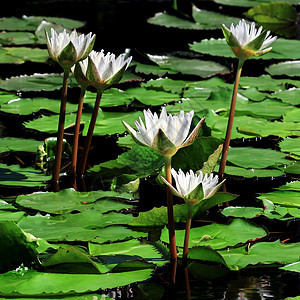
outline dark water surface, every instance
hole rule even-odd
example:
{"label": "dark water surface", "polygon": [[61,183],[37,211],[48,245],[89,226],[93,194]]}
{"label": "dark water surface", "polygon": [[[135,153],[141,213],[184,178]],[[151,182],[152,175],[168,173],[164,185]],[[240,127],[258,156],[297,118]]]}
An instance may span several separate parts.
{"label": "dark water surface", "polygon": [[[209,33],[200,33],[189,31],[173,31],[147,24],[146,20],[156,13],[169,8],[172,4],[172,0],[137,0],[125,1],[120,0],[98,1],[94,0],[78,1],[44,1],[9,1],[1,7],[0,16],[13,16],[20,17],[24,15],[34,15],[64,17],[83,21],[87,24],[80,31],[86,33],[91,31],[97,35],[96,42],[94,49],[99,50],[103,48],[105,52],[109,51],[117,53],[123,52],[125,48],[134,48],[151,53],[158,53],[182,50],[188,50],[188,43],[204,38]],[[247,299],[251,300],[268,299],[283,299],[300,295],[300,275],[296,273],[286,272],[275,269],[258,269],[229,273],[218,279],[205,280],[190,274],[189,278],[191,299],[215,300],[228,299]],[[179,269],[175,289],[166,289],[164,299],[187,299],[183,270]],[[158,271],[159,276],[153,280],[157,283],[161,278],[168,277],[168,270]],[[116,298],[135,297],[134,294],[121,296],[115,293]],[[221,36],[221,32],[211,31],[213,37]],[[275,185],[284,184],[287,179],[280,179]],[[263,187],[264,183],[257,183],[256,188]],[[37,70],[30,70],[31,74]],[[235,183],[233,188],[239,185]],[[256,192],[252,190],[252,195]],[[207,2],[201,2],[212,5]],[[258,191],[262,192],[263,188]]]}

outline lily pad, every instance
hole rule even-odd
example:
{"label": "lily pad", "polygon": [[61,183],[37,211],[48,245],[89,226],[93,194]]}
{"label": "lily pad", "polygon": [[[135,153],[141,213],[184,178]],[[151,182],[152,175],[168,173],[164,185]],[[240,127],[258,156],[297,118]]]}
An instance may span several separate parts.
{"label": "lily pad", "polygon": [[[272,59],[300,59],[300,55],[297,50],[300,44],[300,41],[296,40],[292,40],[281,38],[277,40],[272,44],[273,49],[269,52],[261,56],[253,56],[249,59],[265,59],[263,60]],[[225,39],[211,39],[207,40],[207,39],[200,42],[195,42],[192,44],[190,44],[190,49],[194,51],[202,54],[206,54],[214,56],[235,58],[233,53],[228,46]]]}
{"label": "lily pad", "polygon": [[288,38],[295,36],[296,32],[296,25],[298,18],[297,12],[295,8],[290,3],[284,2],[276,2],[272,3],[263,3],[252,8],[244,15],[249,18],[254,19],[254,21],[258,23],[258,26],[262,26],[266,30],[270,30],[274,33]]}
{"label": "lily pad", "polygon": [[17,152],[18,151],[31,152],[35,153],[36,152],[39,145],[43,144],[43,141],[39,141],[31,139],[26,139],[10,137],[3,137],[2,139],[1,137],[0,153],[11,151]]}
{"label": "lily pad", "polygon": [[22,218],[18,223],[18,224],[23,230],[32,234],[40,238],[44,238],[48,241],[88,241],[101,243],[129,239],[133,237],[137,237],[144,236],[144,234],[136,232],[118,224],[127,224],[132,220],[132,216],[119,213],[113,213],[103,214],[97,211],[89,210],[84,212],[75,214],[65,214],[54,217],[50,217],[49,215],[43,216],[39,214]]}
{"label": "lily pad", "polygon": [[42,171],[36,170],[32,167],[22,168],[18,165],[11,165],[9,166],[4,164],[0,164],[0,185],[8,186],[23,187],[25,186],[30,187],[37,187],[45,185],[47,181],[51,179],[51,176],[46,176]]}
{"label": "lily pad", "polygon": [[278,76],[285,75],[289,77],[300,77],[300,62],[299,60],[295,60],[293,61],[288,61],[282,62],[275,64],[273,64],[267,68],[266,67],[266,72],[273,76]]}
{"label": "lily pad", "polygon": [[297,262],[290,264],[280,268],[281,269],[287,271],[295,272],[300,273],[300,262]]}
{"label": "lily pad", "polygon": [[51,192],[38,192],[27,195],[21,195],[17,197],[16,202],[21,206],[45,212],[49,213],[60,214],[75,211],[79,211],[81,212],[92,209],[102,213],[110,211],[118,211],[123,209],[127,209],[133,207],[130,205],[125,203],[114,201],[111,199],[118,200],[130,199],[132,195],[125,193],[120,194],[112,191],[100,191],[82,192],[78,192],[72,189],[65,189],[55,193]]}
{"label": "lily pad", "polygon": [[298,191],[272,191],[274,192],[264,193],[260,193],[258,199],[262,200],[266,199],[276,204],[280,204],[282,206],[291,207],[295,207],[300,208],[300,192]]}
{"label": "lily pad", "polygon": [[147,280],[151,275],[152,271],[150,268],[145,270],[141,270],[121,273],[99,274],[74,274],[52,273],[46,273],[30,270],[20,273],[13,271],[6,273],[0,275],[0,295],[3,296],[36,296],[34,297],[48,295],[50,296],[67,294],[82,293],[101,290],[102,289],[113,288],[127,285],[134,282]]}
{"label": "lily pad", "polygon": [[282,152],[290,153],[289,154],[289,155],[295,157],[293,158],[299,159],[300,157],[300,146],[299,148],[300,142],[300,138],[298,137],[294,138],[284,138],[279,144],[279,146]]}
{"label": "lily pad", "polygon": [[[234,246],[240,243],[245,243],[250,240],[253,240],[261,238],[267,235],[267,231],[261,227],[259,227],[251,223],[241,219],[233,219],[229,225],[223,224],[215,224],[203,226],[201,227],[191,228],[190,232],[189,247],[190,248],[197,246],[209,246],[213,249],[221,249],[225,248],[229,246]],[[185,230],[177,230],[175,232],[177,244],[179,247],[183,247],[184,241]],[[168,243],[168,231],[165,227],[163,231],[162,230],[161,240]]]}
{"label": "lily pad", "polygon": [[223,23],[228,26],[232,23],[236,23],[240,20],[238,18],[229,16],[212,11],[197,8],[196,6],[193,6],[192,11],[194,22],[184,19],[179,18],[173,15],[171,15],[165,12],[156,13],[154,17],[148,19],[148,23],[155,25],[163,26],[169,28],[175,28],[189,30],[205,30],[216,29],[220,28],[220,24]]}
{"label": "lily pad", "polygon": [[[32,75],[25,75],[17,77],[12,77],[8,79],[4,80],[0,82],[0,88],[9,91],[51,91],[60,89],[62,86],[63,78],[62,74],[36,74]],[[69,86],[73,87],[77,85],[76,81],[70,78],[69,82]]]}
{"label": "lily pad", "polygon": [[[298,88],[292,88],[288,90],[284,90],[273,93],[267,97],[270,97],[278,99],[279,99],[283,102],[288,103],[294,105],[300,105],[300,89]],[[299,66],[300,68],[300,65]],[[299,70],[300,72],[300,69]]]}

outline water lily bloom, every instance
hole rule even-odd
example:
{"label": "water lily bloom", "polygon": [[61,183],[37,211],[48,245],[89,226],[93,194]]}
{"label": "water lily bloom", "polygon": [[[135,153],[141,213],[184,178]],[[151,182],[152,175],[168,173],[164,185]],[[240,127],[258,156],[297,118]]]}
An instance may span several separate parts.
{"label": "water lily bloom", "polygon": [[49,54],[52,59],[56,61],[61,65],[63,69],[69,70],[74,64],[81,60],[85,59],[90,53],[93,47],[95,40],[96,36],[91,33],[87,35],[82,34],[78,36],[76,30],[72,31],[72,33],[68,34],[65,29],[59,34],[51,27],[51,38],[46,30],[46,37],[48,49]]}
{"label": "water lily bloom", "polygon": [[114,54],[110,53],[104,54],[103,50],[99,51],[101,52],[92,51],[88,58],[88,65],[86,75],[87,79],[92,83],[92,85],[98,89],[103,90],[110,86],[110,85],[118,83],[122,77],[125,71],[128,67],[133,57],[128,57],[128,55],[124,53],[120,55],[116,58]]}
{"label": "water lily bloom", "polygon": [[202,118],[189,136],[188,135],[194,114],[194,110],[185,114],[184,111],[180,111],[180,114],[172,116],[171,114],[167,115],[166,109],[164,106],[159,117],[156,113],[153,114],[149,109],[144,111],[145,125],[140,117],[140,124],[137,120],[135,123],[138,131],[135,130],[124,121],[122,121],[127,130],[135,141],[136,142],[141,145],[148,146],[165,156],[172,156],[181,148],[190,145],[196,138],[205,118]]}
{"label": "water lily bloom", "polygon": [[229,30],[223,23],[222,26],[223,33],[227,42],[229,46],[239,60],[244,60],[252,56],[259,56],[264,54],[270,51],[273,47],[268,47],[277,39],[276,35],[275,37],[270,36],[270,31],[263,31],[262,27],[257,28],[256,30],[254,21],[251,25],[246,23],[244,19],[239,21],[238,25],[234,26],[232,23]]}
{"label": "water lily bloom", "polygon": [[[71,69],[71,70],[74,75],[77,82],[83,87],[87,87],[92,84],[89,81],[86,76],[88,65],[88,58],[84,59],[85,60],[80,61],[74,65]],[[94,51],[93,49],[92,52]]]}
{"label": "water lily bloom", "polygon": [[173,187],[165,178],[161,177],[165,183],[169,186],[173,194],[183,199],[188,205],[192,206],[196,204],[205,199],[211,198],[218,190],[221,186],[225,180],[219,183],[218,182],[219,180],[218,175],[213,176],[213,173],[204,175],[202,171],[197,174],[191,170],[185,174],[180,168],[178,172],[172,168],[171,172],[173,177],[175,180],[176,188]]}

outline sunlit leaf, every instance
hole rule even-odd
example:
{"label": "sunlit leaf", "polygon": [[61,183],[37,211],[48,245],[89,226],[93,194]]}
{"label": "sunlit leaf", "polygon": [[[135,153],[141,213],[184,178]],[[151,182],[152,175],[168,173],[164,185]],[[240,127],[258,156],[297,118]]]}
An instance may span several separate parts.
{"label": "sunlit leaf", "polygon": [[[272,45],[273,49],[269,52],[261,56],[252,56],[250,59],[299,59],[300,55],[297,50],[300,44],[300,41],[296,40],[290,40],[282,38],[276,40]],[[190,49],[197,52],[204,54],[212,55],[214,56],[229,57],[233,58],[234,54],[233,53],[228,46],[225,39],[214,39],[212,38],[208,40],[203,40],[200,42],[195,42],[192,44],[190,44]]]}
{"label": "sunlit leaf", "polygon": [[21,195],[17,197],[16,202],[21,206],[33,209],[50,213],[59,214],[74,211],[79,211],[81,212],[92,209],[102,213],[110,211],[118,211],[123,209],[127,209],[133,207],[130,205],[125,203],[114,201],[119,199],[120,201],[131,198],[131,194],[124,193],[120,194],[112,191],[100,191],[82,192],[78,192],[72,189],[65,189],[58,192],[39,192],[27,195]]}
{"label": "sunlit leaf", "polygon": [[28,271],[19,274],[13,271],[0,275],[0,294],[3,296],[26,296],[42,296],[49,295],[53,296],[53,294],[59,295],[66,294],[82,293],[128,285],[128,284],[139,281],[143,281],[147,279],[151,276],[152,271],[150,268],[145,270],[141,270],[121,273],[99,274],[73,274],[51,273],[46,273],[34,271]]}
{"label": "sunlit leaf", "polygon": [[[261,227],[259,227],[249,222],[245,221],[241,219],[233,219],[229,225],[223,224],[213,224],[200,227],[193,228],[192,227],[190,231],[189,248],[196,246],[209,246],[214,249],[220,249],[224,248],[228,246],[234,246],[240,243],[245,243],[249,240],[254,240],[263,237],[267,235],[267,231]],[[183,247],[184,241],[185,230],[176,230],[175,234],[176,236],[176,243],[178,247]],[[161,240],[168,243],[168,231],[165,227],[162,232]]]}

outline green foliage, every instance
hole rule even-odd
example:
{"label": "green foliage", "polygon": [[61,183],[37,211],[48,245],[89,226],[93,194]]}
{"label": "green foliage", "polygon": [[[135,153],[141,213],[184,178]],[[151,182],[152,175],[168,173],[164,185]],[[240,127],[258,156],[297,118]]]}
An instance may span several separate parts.
{"label": "green foliage", "polygon": [[265,30],[270,30],[276,34],[289,38],[292,38],[296,33],[296,25],[298,18],[297,12],[295,8],[290,4],[286,2],[277,2],[273,3],[264,3],[256,6],[250,9],[245,13],[246,17],[253,19],[257,22],[259,26],[263,26]]}

